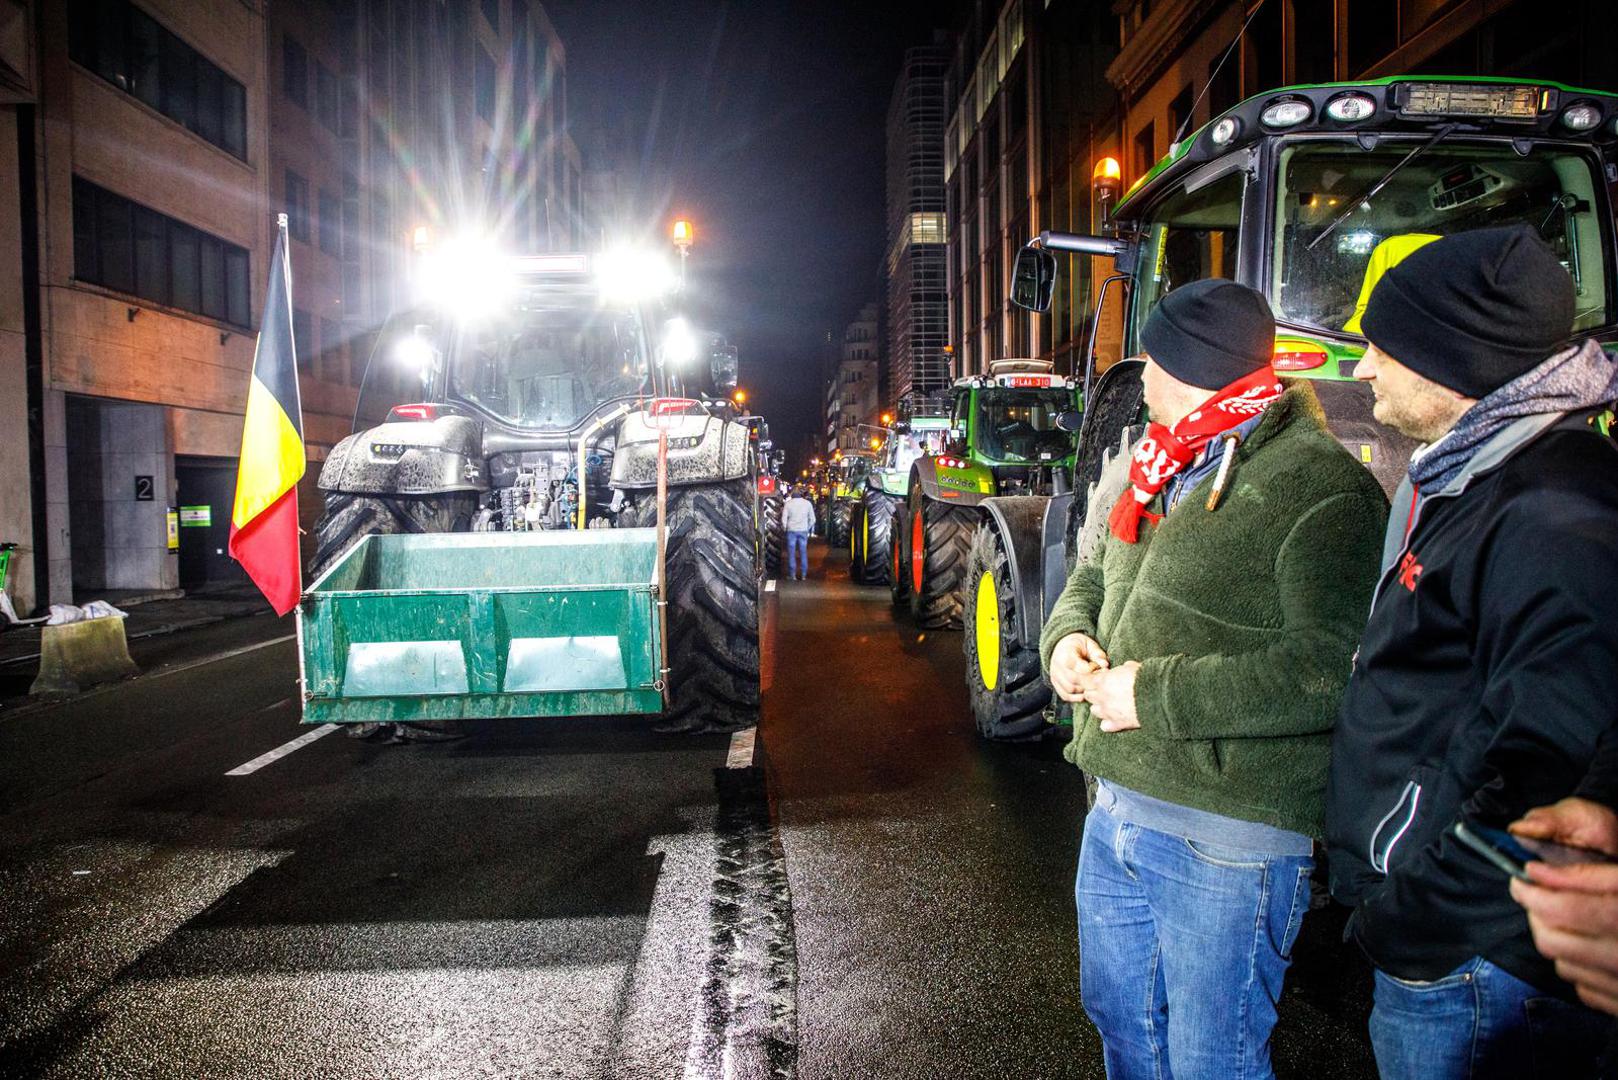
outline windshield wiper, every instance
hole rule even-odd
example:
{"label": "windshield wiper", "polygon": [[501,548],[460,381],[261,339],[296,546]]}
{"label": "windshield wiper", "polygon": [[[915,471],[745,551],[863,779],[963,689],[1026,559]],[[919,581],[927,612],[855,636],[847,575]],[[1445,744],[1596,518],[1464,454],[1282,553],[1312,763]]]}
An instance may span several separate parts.
{"label": "windshield wiper", "polygon": [[1307,246],[1307,250],[1313,250],[1365,204],[1373,198],[1402,170],[1413,161],[1456,130],[1459,125],[1452,123],[1440,128],[1431,138],[1414,149],[1392,167],[1362,194],[1351,200],[1344,211],[1340,214],[1312,241]]}

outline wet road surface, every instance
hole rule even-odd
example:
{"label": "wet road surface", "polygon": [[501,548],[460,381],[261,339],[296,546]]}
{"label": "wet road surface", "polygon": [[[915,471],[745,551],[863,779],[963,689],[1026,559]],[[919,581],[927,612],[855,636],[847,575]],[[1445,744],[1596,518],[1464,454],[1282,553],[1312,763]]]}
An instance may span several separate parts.
{"label": "wet road surface", "polygon": [[[0,1076],[1100,1077],[1098,1042],[1078,1005],[1071,885],[1084,790],[1053,744],[1004,747],[977,742],[966,707],[958,634],[919,635],[889,612],[886,590],[849,586],[843,561],[816,544],[814,580],[780,583],[767,596],[765,714],[752,750],[723,736],[655,736],[639,718],[484,724],[459,743],[394,746],[324,736],[243,777],[225,773],[307,731],[295,725],[296,658],[284,622],[240,618],[148,647],[143,678],[60,705],[0,708]],[[1363,1032],[1366,974],[1335,939],[1341,921],[1325,910],[1306,920],[1275,1043],[1282,1077],[1372,1076]]]}

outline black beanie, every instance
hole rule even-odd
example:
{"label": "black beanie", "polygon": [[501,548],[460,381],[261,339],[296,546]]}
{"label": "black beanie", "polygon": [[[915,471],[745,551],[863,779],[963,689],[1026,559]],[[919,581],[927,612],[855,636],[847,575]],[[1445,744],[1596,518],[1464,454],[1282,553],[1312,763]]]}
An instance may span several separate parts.
{"label": "black beanie", "polygon": [[1206,279],[1185,284],[1169,292],[1152,311],[1141,332],[1142,349],[1160,367],[1180,381],[1204,389],[1217,390],[1273,363],[1275,324],[1270,308],[1260,292],[1226,279]]}
{"label": "black beanie", "polygon": [[1521,225],[1464,232],[1428,243],[1391,268],[1374,287],[1360,324],[1367,338],[1399,364],[1468,397],[1481,398],[1523,374],[1550,356],[1570,335],[1575,314],[1575,291],[1570,274],[1531,226]]}

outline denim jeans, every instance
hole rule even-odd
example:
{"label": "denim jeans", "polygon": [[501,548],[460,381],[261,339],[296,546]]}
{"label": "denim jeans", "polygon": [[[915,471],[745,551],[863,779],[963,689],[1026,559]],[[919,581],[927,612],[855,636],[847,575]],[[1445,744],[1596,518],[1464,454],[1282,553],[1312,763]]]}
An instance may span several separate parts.
{"label": "denim jeans", "polygon": [[1196,842],[1126,822],[1099,805],[1086,817],[1076,887],[1083,1005],[1102,1036],[1108,1080],[1237,1080],[1273,1077],[1269,1049],[1278,998],[1309,897],[1310,857],[1261,855]]}
{"label": "denim jeans", "polygon": [[795,578],[807,577],[807,547],[809,535],[807,532],[790,532],[786,533],[789,576]]}
{"label": "denim jeans", "polygon": [[1591,1009],[1547,995],[1486,960],[1475,956],[1442,978],[1431,982],[1408,982],[1376,970],[1370,1033],[1381,1080],[1465,1080],[1593,1077],[1612,1021]]}

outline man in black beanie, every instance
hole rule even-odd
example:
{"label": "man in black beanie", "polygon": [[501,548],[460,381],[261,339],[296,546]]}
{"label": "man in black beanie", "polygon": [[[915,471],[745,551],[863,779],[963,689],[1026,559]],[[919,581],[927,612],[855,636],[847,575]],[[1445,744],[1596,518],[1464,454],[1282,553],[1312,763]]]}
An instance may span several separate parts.
{"label": "man in black beanie", "polygon": [[1108,1077],[1271,1078],[1269,1044],[1281,988],[1308,899],[1314,837],[1320,835],[1332,727],[1374,578],[1387,503],[1377,482],[1326,431],[1318,403],[1305,380],[1283,385],[1273,370],[1274,322],[1263,296],[1231,281],[1205,279],[1169,292],[1143,327],[1145,397],[1153,423],[1126,460],[1128,483],[1115,505],[1091,507],[1109,521],[1099,550],[1075,569],[1042,632],[1042,656],[1054,690],[1076,708],[1067,759],[1097,779],[1096,804],[1086,818],[1076,883],[1083,1005],[1102,1035]]}
{"label": "man in black beanie", "polygon": [[1512,900],[1508,875],[1456,837],[1455,824],[1503,828],[1534,808],[1582,793],[1610,803],[1618,794],[1586,772],[1618,704],[1618,457],[1600,416],[1618,394],[1618,367],[1592,340],[1567,345],[1574,318],[1574,286],[1567,272],[1533,229],[1518,227],[1459,233],[1424,246],[1386,273],[1370,297],[1362,325],[1370,345],[1354,373],[1376,393],[1376,417],[1422,442],[1394,500],[1376,593],[1333,739],[1326,823],[1333,895],[1356,909],[1347,932],[1377,968],[1371,1037],[1383,1079],[1593,1075],[1604,1026],[1535,949],[1525,912]]}

